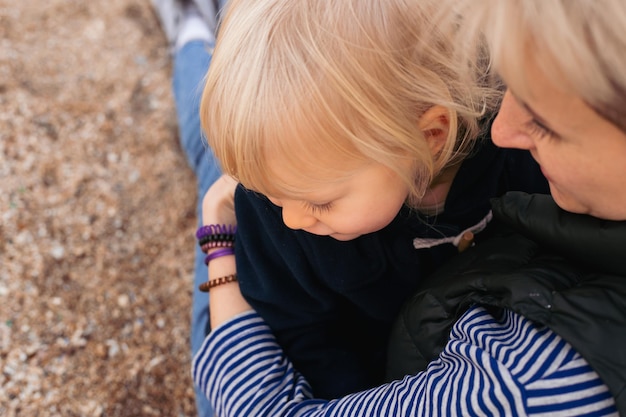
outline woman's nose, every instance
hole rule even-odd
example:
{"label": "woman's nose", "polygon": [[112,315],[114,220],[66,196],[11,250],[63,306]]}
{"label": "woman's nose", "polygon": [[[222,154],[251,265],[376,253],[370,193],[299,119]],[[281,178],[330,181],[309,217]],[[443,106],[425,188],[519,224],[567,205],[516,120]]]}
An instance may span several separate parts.
{"label": "woman's nose", "polygon": [[534,148],[534,141],[523,126],[528,116],[510,92],[506,91],[500,109],[496,118],[493,123],[491,131],[492,141],[498,146],[503,148],[530,149]]}
{"label": "woman's nose", "polygon": [[284,224],[288,227],[295,230],[306,229],[311,227],[317,223],[317,219],[313,216],[299,203],[294,201],[295,202],[283,202],[282,207],[282,216]]}

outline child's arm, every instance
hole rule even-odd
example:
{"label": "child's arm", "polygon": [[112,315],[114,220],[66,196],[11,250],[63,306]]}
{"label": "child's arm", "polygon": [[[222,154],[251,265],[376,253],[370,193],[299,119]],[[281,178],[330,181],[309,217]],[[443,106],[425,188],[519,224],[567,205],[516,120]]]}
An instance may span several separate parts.
{"label": "child's arm", "polygon": [[[234,206],[234,194],[237,182],[227,175],[222,175],[208,190],[203,199],[203,221],[204,225],[215,224],[236,225]],[[210,304],[210,320],[211,328],[217,327],[225,321],[240,313],[252,309],[242,296],[239,287],[238,282],[234,281],[216,286],[211,289]],[[236,273],[235,256],[223,256],[212,260],[208,265],[208,275],[209,279],[226,276]]]}

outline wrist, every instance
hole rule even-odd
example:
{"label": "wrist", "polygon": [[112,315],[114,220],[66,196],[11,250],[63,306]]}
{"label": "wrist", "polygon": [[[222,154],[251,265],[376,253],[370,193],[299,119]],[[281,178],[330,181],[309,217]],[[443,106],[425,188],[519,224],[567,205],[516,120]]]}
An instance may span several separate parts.
{"label": "wrist", "polygon": [[204,262],[209,269],[209,280],[199,286],[199,290],[205,292],[209,292],[211,288],[231,282],[236,280],[236,270],[234,260],[234,250],[236,229],[236,225],[218,224],[210,224],[199,227],[195,235],[201,248],[206,255]]}
{"label": "wrist", "polygon": [[237,315],[246,311],[252,310],[251,306],[247,303],[241,294],[238,282],[234,281],[212,288],[211,291],[209,307],[210,311],[210,322],[211,328],[215,328]]}
{"label": "wrist", "polygon": [[210,262],[208,266],[208,277],[218,277],[236,273],[236,263],[235,256],[224,256],[215,259]]}

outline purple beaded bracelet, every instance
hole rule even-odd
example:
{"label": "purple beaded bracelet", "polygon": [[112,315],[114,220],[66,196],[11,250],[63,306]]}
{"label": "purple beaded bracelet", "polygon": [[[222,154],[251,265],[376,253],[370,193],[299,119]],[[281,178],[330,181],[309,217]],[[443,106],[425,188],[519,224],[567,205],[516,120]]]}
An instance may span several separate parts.
{"label": "purple beaded bracelet", "polygon": [[237,229],[236,225],[227,225],[211,224],[200,227],[197,231],[196,235],[199,245],[204,253],[207,253],[211,249],[217,247],[233,247],[235,242],[235,234]]}
{"label": "purple beaded bracelet", "polygon": [[199,241],[213,235],[235,235],[237,227],[236,225],[230,225],[222,224],[224,225],[214,224],[206,225],[199,228],[196,233],[196,237]]}
{"label": "purple beaded bracelet", "polygon": [[206,256],[204,261],[206,266],[208,266],[209,262],[214,259],[225,256],[234,255],[234,249],[231,247],[221,249],[217,250],[210,253]]}

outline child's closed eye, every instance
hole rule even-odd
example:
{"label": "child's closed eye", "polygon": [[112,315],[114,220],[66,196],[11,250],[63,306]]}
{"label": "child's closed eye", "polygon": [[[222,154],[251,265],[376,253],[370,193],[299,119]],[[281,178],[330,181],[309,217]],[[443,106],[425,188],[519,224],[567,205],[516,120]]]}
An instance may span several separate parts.
{"label": "child's closed eye", "polygon": [[309,211],[313,214],[319,214],[327,212],[331,210],[332,206],[332,202],[330,202],[322,204],[316,204],[308,202],[304,202],[305,205],[308,211]]}

